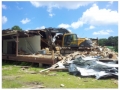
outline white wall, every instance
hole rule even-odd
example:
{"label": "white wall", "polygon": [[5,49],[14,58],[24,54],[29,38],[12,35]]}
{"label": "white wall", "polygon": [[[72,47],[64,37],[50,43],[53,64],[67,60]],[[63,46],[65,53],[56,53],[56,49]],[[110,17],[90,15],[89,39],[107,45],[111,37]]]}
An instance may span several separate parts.
{"label": "white wall", "polygon": [[[19,40],[19,43],[18,43],[18,49],[22,48],[23,50],[25,50],[26,52],[28,52],[28,53],[34,53],[38,51],[41,49],[41,39],[40,39],[41,38],[40,35],[39,36],[27,37],[26,38],[19,38],[18,40]],[[13,39],[5,40],[3,41],[3,53],[7,53],[7,43],[8,41],[15,41]],[[29,45],[29,43],[31,44]],[[27,42],[27,41],[29,41]],[[28,43],[28,42],[30,42]],[[31,47],[30,46],[31,45]],[[31,48],[31,47],[33,47]],[[28,49],[28,48],[30,48]],[[15,40],[16,40],[16,39]],[[33,49],[32,48],[33,48]],[[29,49],[30,49],[30,50]]]}

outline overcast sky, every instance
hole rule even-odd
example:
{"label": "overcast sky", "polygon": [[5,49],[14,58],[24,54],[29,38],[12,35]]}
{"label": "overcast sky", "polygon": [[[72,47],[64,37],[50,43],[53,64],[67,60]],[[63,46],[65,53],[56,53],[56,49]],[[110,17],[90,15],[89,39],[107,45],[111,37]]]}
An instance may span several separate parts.
{"label": "overcast sky", "polygon": [[110,36],[118,36],[118,2],[116,1],[94,1],[96,2],[88,1],[90,2],[84,1],[74,1],[70,2],[66,1],[67,2],[62,1],[58,2],[45,2],[41,1],[37,2],[33,1],[29,2],[31,1],[24,2],[26,1],[19,2],[21,1],[13,1],[15,2],[9,1],[2,1],[2,29],[5,29],[10,28],[15,25],[21,26],[20,27],[24,30],[36,29],[52,27],[58,28],[56,27],[62,27],[66,28],[73,33],[77,34],[79,37],[96,38],[96,37],[101,38],[107,38]]}

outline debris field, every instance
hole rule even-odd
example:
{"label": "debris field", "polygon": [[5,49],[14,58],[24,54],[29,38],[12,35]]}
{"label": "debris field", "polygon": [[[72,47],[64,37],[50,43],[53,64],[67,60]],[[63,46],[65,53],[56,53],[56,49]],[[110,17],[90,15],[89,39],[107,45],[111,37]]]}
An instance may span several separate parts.
{"label": "debris field", "polygon": [[51,66],[52,67],[39,71],[41,72],[45,72],[49,70],[56,70],[54,71],[61,70],[67,70],[74,75],[80,74],[80,76],[95,76],[96,79],[99,79],[105,77],[113,76],[118,77],[118,53],[115,52],[104,46],[105,47],[97,46],[97,48],[92,51],[86,51],[80,52],[82,51],[77,51],[73,53],[65,55],[64,56],[60,54],[58,54],[58,59],[59,61],[55,64]]}

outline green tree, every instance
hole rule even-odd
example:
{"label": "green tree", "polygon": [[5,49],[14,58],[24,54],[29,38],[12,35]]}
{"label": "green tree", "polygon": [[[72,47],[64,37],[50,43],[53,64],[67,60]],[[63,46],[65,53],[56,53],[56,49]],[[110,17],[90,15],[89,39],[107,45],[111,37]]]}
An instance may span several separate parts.
{"label": "green tree", "polygon": [[17,30],[21,31],[22,29],[18,26],[16,25],[11,28],[13,30]]}
{"label": "green tree", "polygon": [[107,39],[105,38],[103,39],[99,39],[99,45],[101,46],[105,46],[107,42]]}
{"label": "green tree", "polygon": [[116,52],[118,52],[118,46],[116,46],[114,47]]}
{"label": "green tree", "polygon": [[117,46],[118,46],[118,36],[115,36],[114,39],[114,45]]}
{"label": "green tree", "polygon": [[108,38],[108,42],[109,46],[113,46],[114,44],[114,38],[115,37],[111,36]]}
{"label": "green tree", "polygon": [[113,46],[113,47],[117,53],[118,51],[118,36],[113,36],[115,37],[111,36],[109,37],[107,38],[109,39],[102,38],[104,39],[99,39],[99,45],[102,46]]}

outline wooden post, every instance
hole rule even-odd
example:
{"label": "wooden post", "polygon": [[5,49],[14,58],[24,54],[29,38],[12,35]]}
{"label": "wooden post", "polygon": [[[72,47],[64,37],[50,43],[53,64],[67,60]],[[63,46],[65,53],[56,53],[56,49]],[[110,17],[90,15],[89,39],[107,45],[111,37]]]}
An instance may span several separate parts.
{"label": "wooden post", "polygon": [[53,65],[54,63],[54,50],[52,50],[52,55]]}
{"label": "wooden post", "polygon": [[42,63],[39,63],[39,64],[40,69],[43,65]]}
{"label": "wooden post", "polygon": [[19,43],[18,38],[18,32],[16,35],[16,56],[18,56],[18,41]]}

